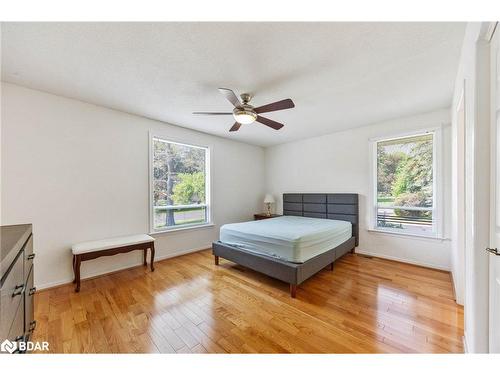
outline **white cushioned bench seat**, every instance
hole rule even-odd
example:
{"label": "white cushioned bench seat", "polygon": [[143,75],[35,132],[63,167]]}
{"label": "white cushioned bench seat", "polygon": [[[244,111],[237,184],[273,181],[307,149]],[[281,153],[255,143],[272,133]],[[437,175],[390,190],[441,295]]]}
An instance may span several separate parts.
{"label": "white cushioned bench seat", "polygon": [[152,237],[145,234],[139,234],[135,235],[125,236],[93,241],[79,243],[72,246],[72,253],[75,255],[115,248],[129,246],[138,244],[152,242],[156,240]]}

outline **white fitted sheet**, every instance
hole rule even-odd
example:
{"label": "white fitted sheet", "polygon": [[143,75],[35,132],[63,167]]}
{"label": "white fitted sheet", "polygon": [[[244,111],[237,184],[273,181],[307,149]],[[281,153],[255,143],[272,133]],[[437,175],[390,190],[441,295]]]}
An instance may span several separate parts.
{"label": "white fitted sheet", "polygon": [[346,241],[352,236],[352,223],[345,221],[292,216],[282,216],[269,219],[223,225],[220,230],[220,241],[227,244],[245,249],[249,251],[274,257],[294,263],[302,263],[324,252],[332,249]]}

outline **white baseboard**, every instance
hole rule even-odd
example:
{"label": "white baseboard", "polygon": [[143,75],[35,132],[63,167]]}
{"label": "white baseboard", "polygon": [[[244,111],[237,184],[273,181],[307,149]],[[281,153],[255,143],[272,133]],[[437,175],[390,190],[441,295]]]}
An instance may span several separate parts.
{"label": "white baseboard", "polygon": [[[141,261],[124,266],[120,267],[109,268],[101,272],[91,273],[86,274],[86,275],[80,279],[84,280],[100,276],[119,271],[124,270],[142,265]],[[210,245],[200,248],[191,249],[179,251],[174,253],[170,253],[162,256],[155,257],[155,263],[159,261],[183,255],[196,252],[210,248]],[[36,286],[38,290],[42,290],[51,288],[66,284],[72,283],[73,279],[74,278],[70,278],[42,284]]]}
{"label": "white baseboard", "polygon": [[376,257],[400,262],[405,263],[436,269],[450,272],[450,268],[439,265],[417,261],[411,259],[407,259],[403,258],[376,253],[371,252],[358,249],[354,250],[358,254]]}

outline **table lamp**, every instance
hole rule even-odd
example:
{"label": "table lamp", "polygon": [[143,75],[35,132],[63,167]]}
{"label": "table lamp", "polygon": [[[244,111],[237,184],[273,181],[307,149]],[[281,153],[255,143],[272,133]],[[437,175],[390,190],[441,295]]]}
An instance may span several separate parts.
{"label": "table lamp", "polygon": [[264,200],[264,204],[265,202],[267,209],[267,213],[266,211],[267,216],[271,216],[271,204],[274,203],[275,203],[274,197],[270,194],[266,194]]}

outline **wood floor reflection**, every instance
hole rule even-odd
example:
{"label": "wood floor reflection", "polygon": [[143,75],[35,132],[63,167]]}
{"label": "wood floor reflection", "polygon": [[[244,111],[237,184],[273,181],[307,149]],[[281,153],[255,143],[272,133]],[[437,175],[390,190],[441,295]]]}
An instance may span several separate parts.
{"label": "wood floor reflection", "polygon": [[389,353],[411,352],[432,353],[463,352],[463,308],[454,302],[449,273],[391,261],[348,254],[336,263],[334,271],[325,269],[298,287],[296,299],[290,299],[288,285],[221,259],[221,266],[214,266],[210,250],[156,262],[155,272],[139,267],[84,281],[80,293],[74,293],[72,284],[38,292],[35,296],[35,317],[38,323],[33,340],[49,341],[51,352],[60,353],[296,353]]}

